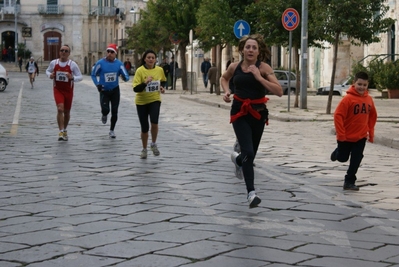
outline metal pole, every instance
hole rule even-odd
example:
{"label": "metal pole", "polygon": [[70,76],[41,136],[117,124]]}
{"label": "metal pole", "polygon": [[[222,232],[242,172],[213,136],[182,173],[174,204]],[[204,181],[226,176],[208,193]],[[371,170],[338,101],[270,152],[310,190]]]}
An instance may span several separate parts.
{"label": "metal pole", "polygon": [[176,74],[176,48],[177,45],[175,43],[174,48],[174,55],[173,66],[173,70],[172,85],[174,90],[176,90],[176,84],[175,80]]}
{"label": "metal pole", "polygon": [[17,60],[18,54],[18,41],[17,24],[17,7],[18,1],[15,1],[14,9],[15,23],[15,42],[14,40],[15,57],[14,62],[15,60],[15,66],[19,65],[18,64]]}
{"label": "metal pole", "polygon": [[308,49],[308,0],[302,0],[302,18],[301,37],[302,35],[301,44],[301,75],[300,82],[301,80],[300,91],[300,108],[303,109],[307,109],[307,82],[308,62],[307,64],[308,59],[308,55],[307,51]]}
{"label": "metal pole", "polygon": [[191,94],[193,94],[193,83],[194,78],[193,75],[194,77],[193,73],[194,75],[193,68],[193,42],[191,42]]}
{"label": "metal pole", "polygon": [[288,89],[287,87],[288,104],[287,111],[290,112],[290,104],[291,86],[291,74],[291,62],[292,44],[292,31],[289,31],[289,62],[288,79]]}

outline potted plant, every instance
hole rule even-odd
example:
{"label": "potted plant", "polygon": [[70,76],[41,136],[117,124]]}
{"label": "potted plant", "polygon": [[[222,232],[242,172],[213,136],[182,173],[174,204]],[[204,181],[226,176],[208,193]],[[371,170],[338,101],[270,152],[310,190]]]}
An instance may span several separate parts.
{"label": "potted plant", "polygon": [[387,89],[389,98],[399,98],[399,62],[397,61],[387,61],[381,65],[381,67],[378,72],[374,74],[376,83],[377,84],[379,89]]}

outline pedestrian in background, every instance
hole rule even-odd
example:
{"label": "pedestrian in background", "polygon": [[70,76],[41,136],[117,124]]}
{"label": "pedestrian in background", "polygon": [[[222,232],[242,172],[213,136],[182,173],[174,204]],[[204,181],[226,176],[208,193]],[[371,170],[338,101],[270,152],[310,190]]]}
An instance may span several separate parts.
{"label": "pedestrian in background", "polygon": [[168,84],[169,78],[168,78],[170,71],[170,65],[169,65],[167,57],[166,56],[163,60],[163,64],[162,62],[161,67],[163,68],[164,72],[164,74],[167,80],[165,84],[165,89],[168,90]]}
{"label": "pedestrian in background", "polygon": [[170,65],[170,75],[172,83],[172,89],[170,90],[175,90],[177,76],[176,78],[176,71],[179,67],[177,62],[174,61],[174,56],[172,56],[171,59],[171,61],[169,65]]}
{"label": "pedestrian in background", "polygon": [[22,57],[18,57],[18,64],[20,71],[21,73],[22,71],[22,66],[23,62]]}
{"label": "pedestrian in background", "polygon": [[217,74],[217,68],[215,63],[212,63],[212,67],[208,70],[208,77],[210,84],[210,94],[213,94],[213,89],[215,86],[215,92],[216,90],[216,84],[218,79]]}
{"label": "pedestrian in background", "polygon": [[122,80],[126,82],[130,79],[127,71],[123,63],[116,58],[118,49],[116,44],[109,44],[106,50],[106,57],[103,58],[97,61],[91,72],[91,77],[93,82],[96,86],[100,96],[101,114],[102,112],[101,120],[103,124],[107,124],[107,117],[111,110],[110,126],[109,137],[115,139],[116,135],[114,130],[118,119],[118,111],[120,100],[119,75],[122,79]]}
{"label": "pedestrian in background", "polygon": [[226,70],[227,70],[229,66],[233,61],[234,63],[234,58],[230,59],[229,59],[226,64]]}
{"label": "pedestrian in background", "polygon": [[2,50],[2,60],[5,62],[9,61],[8,60],[8,51],[6,47],[5,46]]}
{"label": "pedestrian in background", "polygon": [[36,75],[39,76],[39,71],[38,66],[34,59],[34,57],[30,57],[30,59],[27,63],[25,67],[25,68],[28,73],[29,78],[31,86],[31,89],[35,88],[34,87],[34,83]]}
{"label": "pedestrian in background", "polygon": [[265,125],[268,123],[268,110],[266,106],[268,99],[265,95],[267,91],[281,97],[283,93],[282,89],[272,69],[265,61],[270,57],[270,53],[261,35],[256,34],[241,38],[239,42],[238,49],[243,59],[243,61],[231,63],[227,70],[221,77],[221,85],[225,93],[222,99],[226,102],[231,102],[230,96],[229,83],[230,79],[234,79],[235,91],[234,97],[230,112],[233,128],[241,148],[241,154],[234,151],[231,155],[231,159],[235,166],[235,173],[238,179],[244,178],[247,191],[247,198],[250,208],[256,207],[262,201],[255,192],[254,181],[254,171],[253,164],[263,133]]}
{"label": "pedestrian in background", "polygon": [[69,45],[62,45],[59,54],[59,58],[51,61],[46,71],[46,75],[51,79],[53,79],[53,89],[54,97],[57,108],[57,122],[59,130],[58,140],[68,141],[67,129],[70,119],[70,112],[72,105],[74,87],[74,83],[82,80],[83,78],[77,63],[69,59],[70,53],[71,51]]}
{"label": "pedestrian in background", "polygon": [[359,187],[355,185],[357,179],[356,174],[362,160],[366,141],[373,143],[374,139],[374,129],[377,119],[377,112],[372,98],[368,93],[368,74],[364,72],[359,72],[355,74],[354,81],[350,88],[347,90],[346,95],[337,106],[334,115],[334,123],[336,131],[337,147],[332,153],[330,157],[332,161],[346,162],[350,158],[349,166],[344,179],[343,190],[351,190],[358,191]]}
{"label": "pedestrian in background", "polygon": [[[160,67],[155,65],[156,61],[156,53],[152,50],[148,50],[144,52],[141,61],[141,66],[136,71],[133,81],[133,89],[136,94],[135,101],[137,112],[141,127],[141,131],[142,149],[140,157],[142,159],[147,159],[147,149],[149,136],[148,132],[150,131],[152,140],[150,147],[154,155],[155,156],[159,156],[160,152],[157,146],[158,126],[161,102],[161,98],[160,93],[164,93],[165,91],[164,87],[166,82],[166,78],[164,74],[164,70]],[[148,121],[149,119],[151,124],[151,129]]]}
{"label": "pedestrian in background", "polygon": [[211,67],[211,65],[209,61],[209,58],[204,58],[204,60],[201,64],[201,72],[203,77],[203,81],[205,88],[207,88],[208,82],[208,71]]}
{"label": "pedestrian in background", "polygon": [[124,63],[124,65],[129,75],[131,74],[132,65],[129,58],[128,57]]}

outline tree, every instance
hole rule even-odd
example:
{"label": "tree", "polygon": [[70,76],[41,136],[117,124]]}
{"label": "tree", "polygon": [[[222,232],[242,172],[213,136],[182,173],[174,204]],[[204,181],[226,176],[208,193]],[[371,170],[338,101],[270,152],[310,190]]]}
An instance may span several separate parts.
{"label": "tree", "polygon": [[[234,34],[234,24],[237,20],[242,19],[246,20],[247,22],[251,24],[251,18],[245,11],[245,7],[252,5],[255,1],[251,0],[221,0],[217,1],[213,0],[202,0],[200,6],[196,15],[198,24],[196,30],[196,35],[200,43],[200,47],[207,51],[214,47],[216,47],[218,55],[222,54],[222,50],[229,44],[238,45],[238,40]],[[222,72],[221,57],[219,56],[216,62],[217,70],[217,77],[220,77],[221,72]],[[216,91],[220,95],[220,89],[218,84]]]}
{"label": "tree", "polygon": [[331,115],[331,107],[336,67],[338,48],[342,36],[346,35],[353,45],[368,44],[381,41],[378,33],[387,32],[394,22],[392,18],[384,18],[390,6],[384,5],[385,0],[359,0],[355,1],[345,0],[320,0],[314,2],[317,12],[315,15],[319,17],[312,21],[315,31],[321,36],[325,37],[319,41],[326,41],[333,45],[333,64],[331,80],[326,113]]}
{"label": "tree", "polygon": [[[284,11],[288,8],[293,8],[298,11],[300,18],[302,14],[302,5],[301,1],[295,0],[278,1],[272,0],[260,0],[247,11],[255,16],[257,22],[254,26],[255,31],[264,35],[270,46],[274,45],[281,46],[288,48],[289,46],[289,32],[282,26],[282,16]],[[294,62],[293,66],[297,75],[296,88],[296,95],[294,107],[298,107],[298,100],[300,84],[299,73],[299,52],[301,45],[301,27],[299,26],[294,30],[292,32],[292,49],[294,58]],[[323,39],[324,36],[318,35],[316,33],[312,28],[313,27],[308,27],[308,45],[314,47],[322,47],[321,43],[316,40]],[[315,14],[313,2],[319,0],[310,0],[308,20],[310,21],[314,20],[312,14]],[[309,23],[310,26],[313,24]]]}
{"label": "tree", "polygon": [[190,30],[196,28],[196,19],[195,12],[199,9],[200,0],[163,0],[161,1],[149,0],[147,4],[147,10],[141,12],[141,20],[128,31],[128,47],[137,50],[143,51],[149,48],[159,51],[171,48],[171,43],[169,37],[172,33],[176,33],[180,40],[178,47],[182,72],[182,79],[183,89],[187,91],[187,65],[185,56],[186,52],[186,47],[189,43],[189,36]]}

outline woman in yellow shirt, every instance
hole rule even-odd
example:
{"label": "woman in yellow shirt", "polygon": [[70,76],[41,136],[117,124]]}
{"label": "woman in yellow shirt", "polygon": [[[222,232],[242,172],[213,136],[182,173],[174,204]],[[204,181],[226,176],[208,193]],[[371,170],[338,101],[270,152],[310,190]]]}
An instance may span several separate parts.
{"label": "woman in yellow shirt", "polygon": [[[156,157],[160,155],[156,142],[158,133],[158,123],[160,111],[161,101],[160,93],[164,93],[165,91],[164,87],[166,83],[166,78],[163,69],[160,67],[155,65],[156,61],[156,53],[152,50],[147,50],[143,55],[141,61],[141,66],[136,71],[133,81],[133,89],[136,93],[135,102],[141,127],[141,139],[143,148],[141,152],[140,159],[147,159],[147,148],[149,135],[148,134],[150,129],[152,141],[150,147]],[[149,124],[149,120],[151,124],[151,130]]]}

